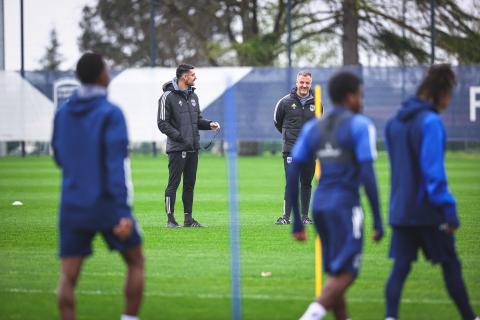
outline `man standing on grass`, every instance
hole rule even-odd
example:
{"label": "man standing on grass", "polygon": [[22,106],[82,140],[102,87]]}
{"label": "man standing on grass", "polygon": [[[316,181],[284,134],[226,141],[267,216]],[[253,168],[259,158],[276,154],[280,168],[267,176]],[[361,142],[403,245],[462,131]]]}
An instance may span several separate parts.
{"label": "man standing on grass", "polygon": [[62,170],[62,185],[59,222],[61,269],[57,295],[60,317],[65,320],[75,319],[75,288],[84,259],[92,253],[92,242],[96,234],[100,233],[111,250],[119,251],[128,267],[125,285],[125,305],[122,320],[137,320],[142,297],[144,284],[144,260],[138,226],[132,214],[132,184],[130,176],[130,162],[128,156],[128,139],[125,121],[122,111],[106,99],[109,80],[108,70],[101,55],[93,53],[85,53],[77,63],[76,73],[82,85],[57,112],[55,116],[52,143],[55,161]]}
{"label": "man standing on grass", "polygon": [[[311,90],[312,80],[311,72],[306,71],[301,71],[297,74],[296,87],[292,89],[290,93],[279,100],[275,106],[274,115],[274,124],[278,131],[282,134],[283,146],[283,157],[285,176],[286,178],[289,165],[290,165],[292,160],[291,151],[297,139],[304,124],[308,121],[315,117],[315,104],[313,94]],[[311,184],[313,176],[315,172],[315,161],[313,160],[306,165],[302,167],[300,178],[302,213],[302,220],[304,224],[313,224],[308,215],[311,193]],[[290,224],[291,205],[286,193],[287,186],[286,184],[284,196],[283,215],[276,220],[275,224]]]}
{"label": "man standing on grass", "polygon": [[167,227],[172,228],[179,227],[174,216],[176,193],[183,174],[183,187],[182,198],[184,210],[184,227],[202,227],[202,225],[193,218],[192,213],[194,189],[198,164],[199,138],[199,130],[219,130],[220,126],[218,122],[202,119],[199,103],[194,87],[196,76],[194,67],[187,64],[182,64],[177,67],[175,78],[162,86],[164,92],[159,100],[157,122],[159,130],[168,137],[166,150],[169,160],[168,166],[169,172],[169,179],[165,194],[165,206],[167,217]]}
{"label": "man standing on grass", "polygon": [[444,159],[446,140],[446,133],[439,114],[449,106],[456,80],[454,73],[449,65],[437,65],[431,67],[417,90],[416,96],[405,101],[397,114],[388,123],[385,131],[387,147],[391,166],[391,188],[389,218],[392,229],[392,236],[389,256],[395,261],[386,286],[386,317],[390,320],[397,319],[402,288],[411,269],[411,265],[417,258],[418,250],[422,249],[426,258],[434,263],[440,263],[448,292],[464,320],[478,319],[471,307],[463,279],[460,261],[456,252],[454,233],[459,226],[455,199],[448,189]]}
{"label": "man standing on grass", "polygon": [[375,128],[368,118],[360,114],[362,107],[362,91],[361,80],[353,74],[346,72],[341,72],[332,77],[329,82],[329,95],[335,107],[325,118],[312,120],[305,125],[292,151],[293,160],[288,171],[288,184],[287,192],[292,205],[294,216],[293,235],[296,240],[306,240],[306,234],[300,216],[298,202],[298,180],[301,170],[317,158],[320,160],[322,174],[314,198],[312,210],[315,227],[321,238],[324,268],[330,276],[322,293],[307,309],[300,320],[315,320],[324,318],[328,310],[333,310],[336,319],[347,319],[346,292],[357,276],[362,258],[364,213],[360,206],[359,191],[360,185],[364,186],[372,211],[374,223],[373,239],[379,242],[383,234],[376,180],[373,162],[376,157]]}

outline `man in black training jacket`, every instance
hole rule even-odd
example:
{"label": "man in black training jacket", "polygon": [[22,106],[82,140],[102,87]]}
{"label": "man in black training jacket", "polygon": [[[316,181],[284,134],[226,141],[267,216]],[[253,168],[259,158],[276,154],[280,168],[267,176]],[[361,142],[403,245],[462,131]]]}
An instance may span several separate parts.
{"label": "man in black training jacket", "polygon": [[174,210],[176,193],[183,173],[183,187],[182,198],[184,210],[184,227],[203,227],[192,216],[193,194],[198,163],[199,137],[199,130],[220,130],[220,123],[204,119],[201,115],[199,104],[194,85],[196,78],[194,66],[182,64],[177,67],[175,78],[162,86],[164,92],[159,100],[157,122],[159,130],[168,137],[166,151],[169,158],[169,179],[165,194],[165,206],[167,217],[167,227],[172,228],[179,227],[174,216]]}
{"label": "man in black training jacket", "polygon": [[[309,71],[301,71],[297,74],[296,87],[292,89],[290,93],[279,100],[276,105],[274,112],[274,124],[278,131],[282,133],[283,147],[283,155],[285,175],[287,175],[287,169],[292,160],[291,152],[303,126],[306,122],[315,117],[315,104],[313,94],[311,90],[312,76]],[[305,224],[312,224],[312,220],[308,216],[309,206],[311,194],[311,183],[315,170],[315,161],[311,161],[308,165],[303,168],[300,176],[301,190],[301,204],[302,222]],[[283,215],[276,220],[275,224],[290,224],[291,204],[284,194]]]}

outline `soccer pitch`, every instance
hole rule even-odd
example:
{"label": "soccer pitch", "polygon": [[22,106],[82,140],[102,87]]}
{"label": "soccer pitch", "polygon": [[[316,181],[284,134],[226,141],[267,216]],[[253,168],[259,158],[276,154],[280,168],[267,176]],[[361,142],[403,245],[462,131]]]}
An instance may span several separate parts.
{"label": "soccer pitch", "polygon": [[[163,196],[168,177],[166,156],[133,156],[132,169],[135,190],[134,212],[143,229],[146,260],[146,285],[145,296],[140,316],[145,319],[230,319],[230,273],[228,201],[225,158],[203,153],[200,157],[194,205],[194,217],[209,228],[197,229],[166,229]],[[57,209],[59,193],[59,172],[49,157],[32,157],[24,158],[0,158],[0,319],[57,319],[55,296],[59,265],[57,257]],[[290,236],[290,226],[279,226],[272,224],[281,213],[284,183],[281,155],[257,157],[243,157],[238,159],[239,195],[241,238],[242,307],[244,319],[297,319],[312,300],[314,293],[314,228],[310,226],[308,243],[295,243]],[[450,188],[456,197],[462,225],[457,234],[457,244],[471,301],[476,312],[480,312],[480,153],[447,153],[447,166]],[[77,290],[77,319],[118,319],[123,305],[122,287],[125,270],[119,256],[109,252],[101,239],[97,237],[93,256],[86,261]],[[360,276],[348,294],[349,309],[352,319],[381,319],[384,315],[384,286],[391,264],[387,257],[389,233],[378,246],[371,239],[371,217],[367,202],[363,201],[366,212],[366,231],[364,256]],[[458,313],[448,297],[438,266],[433,268],[422,257],[415,265],[404,290],[400,314],[402,319],[459,319]],[[384,153],[376,164],[385,223],[388,195],[388,163]],[[178,221],[183,223],[181,197],[179,192],[176,207]],[[260,277],[263,271],[273,272],[271,277]],[[11,206],[14,200],[22,201],[24,206]]]}

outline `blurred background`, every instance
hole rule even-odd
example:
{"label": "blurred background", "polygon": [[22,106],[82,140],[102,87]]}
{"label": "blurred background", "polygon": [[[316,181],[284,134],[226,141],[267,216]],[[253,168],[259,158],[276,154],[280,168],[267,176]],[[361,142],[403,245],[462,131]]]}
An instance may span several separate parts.
{"label": "blurred background", "polygon": [[[314,83],[322,87],[322,100],[327,113],[331,106],[326,93],[328,78],[341,69],[349,69],[363,78],[365,86],[365,112],[376,124],[379,144],[382,148],[383,127],[387,119],[395,113],[404,98],[412,94],[430,63],[452,63],[458,75],[458,83],[451,106],[444,115],[451,149],[472,150],[480,148],[480,0],[322,0],[230,0],[218,1],[196,0],[167,1],[159,0],[72,0],[68,1],[0,0],[0,155],[49,154],[49,142],[54,111],[77,85],[74,74],[75,63],[83,51],[97,51],[105,56],[111,69],[112,80],[109,95],[126,113],[133,152],[156,154],[163,151],[165,140],[156,127],[156,112],[162,84],[172,79],[179,63],[190,63],[197,67],[197,90],[204,116],[221,122],[224,116],[224,94],[228,83],[234,86],[238,115],[238,133],[241,154],[277,153],[281,148],[281,137],[273,126],[273,112],[276,102],[293,88],[297,71],[304,69],[312,70]],[[215,141],[213,152],[223,152],[222,132]],[[202,139],[206,144],[213,135],[202,132]]]}

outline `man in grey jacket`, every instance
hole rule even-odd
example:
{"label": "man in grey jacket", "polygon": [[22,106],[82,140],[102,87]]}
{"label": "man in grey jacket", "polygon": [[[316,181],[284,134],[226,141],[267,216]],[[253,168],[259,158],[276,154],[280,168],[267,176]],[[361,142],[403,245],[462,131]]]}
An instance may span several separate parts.
{"label": "man in grey jacket", "polygon": [[167,227],[174,228],[179,226],[174,217],[174,210],[176,193],[183,174],[183,187],[182,198],[184,209],[184,227],[203,227],[192,216],[193,194],[198,163],[199,137],[199,130],[220,130],[220,123],[204,119],[201,115],[198,98],[193,87],[196,79],[195,70],[193,66],[186,64],[182,64],[177,67],[175,78],[162,86],[164,92],[159,100],[157,122],[159,130],[167,136],[167,146],[166,151],[169,158],[169,179],[165,194],[165,206],[167,217]]}

